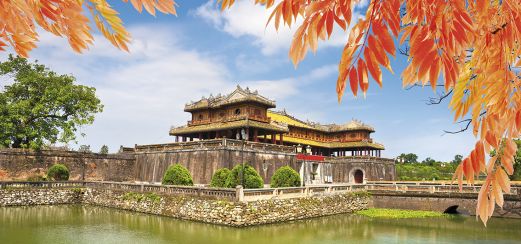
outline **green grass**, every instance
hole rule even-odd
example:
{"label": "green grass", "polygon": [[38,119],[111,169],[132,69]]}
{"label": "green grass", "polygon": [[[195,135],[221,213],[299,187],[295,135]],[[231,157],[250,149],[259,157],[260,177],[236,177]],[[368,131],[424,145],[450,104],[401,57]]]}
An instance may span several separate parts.
{"label": "green grass", "polygon": [[388,218],[392,219],[407,218],[420,218],[439,217],[443,217],[448,215],[438,212],[430,211],[408,210],[393,209],[373,208],[363,210],[356,212],[356,214],[373,218]]}

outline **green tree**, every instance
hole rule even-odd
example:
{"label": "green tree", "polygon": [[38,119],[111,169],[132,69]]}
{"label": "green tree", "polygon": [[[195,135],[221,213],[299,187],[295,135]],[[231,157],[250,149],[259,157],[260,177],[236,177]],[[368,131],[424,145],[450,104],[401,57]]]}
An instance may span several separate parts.
{"label": "green tree", "polygon": [[231,171],[227,168],[221,168],[216,171],[212,177],[210,186],[213,187],[227,187],[226,185],[226,181],[229,176],[231,173]]}
{"label": "green tree", "polygon": [[75,84],[75,77],[68,75],[60,75],[37,63],[29,63],[26,59],[10,55],[7,61],[0,63],[0,76],[14,80],[12,84],[4,86],[0,91],[0,146],[4,147],[40,149],[46,142],[52,144],[58,142],[66,143],[76,139],[75,133],[79,126],[92,124],[95,114],[101,112],[103,108],[100,101],[96,96],[94,88]]}
{"label": "green tree", "polygon": [[404,163],[417,163],[418,157],[417,155],[412,153],[408,153],[408,154],[403,153],[398,157],[399,161],[400,161]]}
{"label": "green tree", "polygon": [[107,145],[103,145],[101,148],[99,153],[102,154],[107,154],[109,153],[109,149]]}
{"label": "green tree", "polygon": [[47,179],[50,180],[61,181],[65,181],[69,179],[69,171],[67,167],[65,165],[61,164],[53,164],[49,169],[47,173]]}
{"label": "green tree", "polygon": [[169,166],[164,175],[162,182],[163,185],[186,185],[190,186],[194,184],[193,183],[192,177],[190,173],[187,168],[184,167],[180,164],[175,164]]}
{"label": "green tree", "polygon": [[462,162],[463,158],[463,156],[458,154],[459,155],[455,155],[453,161],[452,159],[451,164],[458,164]]}
{"label": "green tree", "polygon": [[263,180],[255,169],[251,166],[247,164],[239,164],[232,169],[230,174],[226,180],[226,187],[230,188],[234,188],[238,185],[243,185],[244,188],[263,188],[264,183]]}
{"label": "green tree", "polygon": [[422,161],[422,164],[429,165],[429,166],[433,166],[436,162],[437,161],[429,157],[428,157]]}
{"label": "green tree", "polygon": [[271,179],[271,182],[270,186],[274,188],[279,187],[295,187],[300,186],[301,182],[300,176],[298,172],[297,172],[292,168],[288,166],[283,166],[276,170]]}

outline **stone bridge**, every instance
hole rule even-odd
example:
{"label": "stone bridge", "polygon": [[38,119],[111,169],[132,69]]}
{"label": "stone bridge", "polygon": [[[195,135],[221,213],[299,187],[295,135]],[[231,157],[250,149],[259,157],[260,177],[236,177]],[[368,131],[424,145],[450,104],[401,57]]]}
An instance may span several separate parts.
{"label": "stone bridge", "polygon": [[[379,183],[369,182],[365,188],[372,194],[372,207],[379,208],[422,210],[445,212],[457,209],[457,211],[464,214],[475,215],[478,194],[480,185],[468,186],[464,186],[461,193],[457,185],[452,185],[428,183],[402,183],[398,182],[388,183]],[[504,194],[504,205],[502,210],[496,204],[494,216],[500,217],[521,218],[521,185],[512,185],[511,194]]]}

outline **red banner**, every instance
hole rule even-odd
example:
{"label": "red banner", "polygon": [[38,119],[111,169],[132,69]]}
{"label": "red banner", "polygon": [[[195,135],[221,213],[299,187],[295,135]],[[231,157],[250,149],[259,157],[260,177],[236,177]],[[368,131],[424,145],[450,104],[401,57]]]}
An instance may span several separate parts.
{"label": "red banner", "polygon": [[325,160],[325,156],[315,155],[298,154],[297,155],[297,160],[312,161],[323,161]]}

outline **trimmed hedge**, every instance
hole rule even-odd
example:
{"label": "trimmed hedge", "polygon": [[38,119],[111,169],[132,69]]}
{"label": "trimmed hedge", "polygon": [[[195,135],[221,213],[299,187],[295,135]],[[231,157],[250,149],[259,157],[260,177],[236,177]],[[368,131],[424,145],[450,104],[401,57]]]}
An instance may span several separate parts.
{"label": "trimmed hedge", "polygon": [[184,167],[180,164],[175,164],[169,166],[164,175],[162,182],[163,185],[179,185],[192,186],[193,184],[192,176],[191,175],[187,168]]}
{"label": "trimmed hedge", "polygon": [[232,169],[230,174],[227,178],[225,183],[226,187],[230,188],[234,188],[238,185],[241,185],[241,178],[243,169],[244,167],[244,177],[243,182],[244,180],[243,188],[263,188],[264,184],[263,180],[261,177],[253,167],[247,164],[239,164]]}
{"label": "trimmed hedge", "polygon": [[297,187],[301,185],[301,182],[299,173],[297,172],[292,168],[288,166],[283,166],[276,170],[271,179],[271,184],[270,182],[271,187],[275,188],[280,187]]}
{"label": "trimmed hedge", "polygon": [[53,181],[66,181],[70,178],[69,177],[70,174],[68,169],[65,165],[61,164],[55,164],[49,168],[47,172],[47,179]]}
{"label": "trimmed hedge", "polygon": [[231,171],[227,168],[221,168],[216,171],[212,177],[210,185],[212,187],[219,187],[223,188],[226,187],[226,180],[229,176],[231,173]]}

